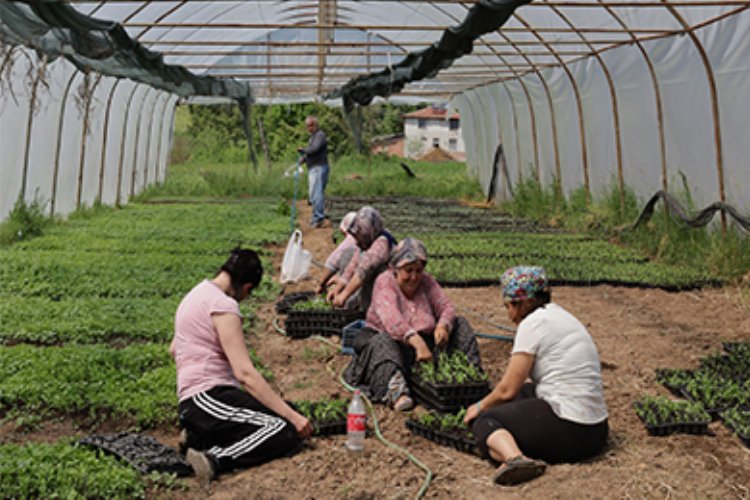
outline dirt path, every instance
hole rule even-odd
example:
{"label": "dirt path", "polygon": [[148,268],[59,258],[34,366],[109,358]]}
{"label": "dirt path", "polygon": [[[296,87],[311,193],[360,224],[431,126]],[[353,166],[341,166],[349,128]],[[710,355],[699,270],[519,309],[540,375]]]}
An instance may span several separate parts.
{"label": "dirt path", "polygon": [[[590,330],[600,350],[612,432],[609,448],[603,455],[584,464],[551,466],[542,478],[517,488],[497,488],[490,483],[492,468],[486,461],[431,443],[408,432],[404,426],[405,417],[377,406],[376,411],[385,438],[409,450],[432,470],[435,476],[425,496],[429,498],[490,498],[524,496],[534,498],[691,497],[750,498],[750,451],[719,422],[711,424],[711,436],[674,435],[669,437],[649,437],[630,406],[642,393],[667,394],[654,380],[654,369],[661,367],[695,367],[700,357],[720,349],[722,340],[750,340],[750,300],[735,288],[682,293],[603,286],[591,288],[560,287],[554,290],[554,300],[580,318]],[[363,454],[351,454],[343,448],[343,437],[312,440],[303,452],[296,456],[225,476],[212,485],[211,498],[413,498],[422,484],[425,474],[403,456],[370,438]],[[288,399],[348,396],[335,378],[349,358],[333,355],[333,349],[315,339],[289,340],[278,334],[272,326],[273,308],[267,305],[260,313],[266,325],[251,341],[276,375],[276,384]],[[504,333],[479,320],[479,315],[496,324],[509,324],[498,300],[498,287],[446,290],[455,304],[480,332]],[[493,381],[497,381],[506,365],[510,348],[506,342],[480,339],[483,361]],[[303,225],[304,245],[320,263],[334,247],[331,239],[332,229],[310,229]],[[314,279],[287,287],[285,292],[314,289]],[[301,206],[300,220],[307,220],[307,207]]]}

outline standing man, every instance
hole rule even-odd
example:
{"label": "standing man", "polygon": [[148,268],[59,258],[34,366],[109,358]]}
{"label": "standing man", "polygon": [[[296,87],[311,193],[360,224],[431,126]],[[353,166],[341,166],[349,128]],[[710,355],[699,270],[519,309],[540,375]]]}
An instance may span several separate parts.
{"label": "standing man", "polygon": [[311,135],[307,147],[297,149],[303,156],[302,160],[308,167],[308,196],[313,208],[310,224],[313,228],[322,227],[326,218],[325,213],[324,193],[328,182],[329,168],[327,154],[327,139],[325,133],[319,129],[318,117],[310,115],[306,117],[305,124],[306,128]]}

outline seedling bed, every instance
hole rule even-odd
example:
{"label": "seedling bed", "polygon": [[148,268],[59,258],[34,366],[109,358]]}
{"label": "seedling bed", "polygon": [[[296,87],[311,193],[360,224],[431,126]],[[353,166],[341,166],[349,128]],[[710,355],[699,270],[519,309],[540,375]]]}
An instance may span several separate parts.
{"label": "seedling bed", "polygon": [[429,427],[414,420],[406,420],[406,426],[412,433],[443,446],[447,446],[462,452],[474,455],[479,455],[475,440],[468,430],[458,429],[453,429],[449,431],[443,431]]}

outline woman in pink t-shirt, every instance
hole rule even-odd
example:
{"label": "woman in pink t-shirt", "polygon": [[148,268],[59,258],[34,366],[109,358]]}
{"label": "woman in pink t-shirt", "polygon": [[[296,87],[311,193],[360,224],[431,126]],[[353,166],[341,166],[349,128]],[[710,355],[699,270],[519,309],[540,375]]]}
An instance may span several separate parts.
{"label": "woman in pink t-shirt", "polygon": [[480,367],[480,357],[477,343],[473,330],[466,320],[455,315],[455,309],[435,279],[424,271],[427,260],[427,252],[421,241],[407,237],[393,249],[390,258],[390,268],[376,279],[372,294],[372,301],[367,313],[364,337],[372,336],[352,360],[345,373],[346,382],[360,387],[375,401],[384,402],[401,411],[409,410],[415,405],[409,394],[406,378],[415,362],[432,361],[434,349],[459,350],[465,353],[470,363]]}
{"label": "woman in pink t-shirt", "polygon": [[205,280],[194,287],[181,301],[175,316],[175,334],[169,350],[176,362],[180,420],[186,435],[182,444],[187,450],[187,458],[202,481],[209,481],[219,472],[255,465],[293,452],[312,431],[311,423],[287,404],[273,390],[252,364],[245,344],[239,304],[261,281],[263,271],[257,252],[236,248],[212,280]]}

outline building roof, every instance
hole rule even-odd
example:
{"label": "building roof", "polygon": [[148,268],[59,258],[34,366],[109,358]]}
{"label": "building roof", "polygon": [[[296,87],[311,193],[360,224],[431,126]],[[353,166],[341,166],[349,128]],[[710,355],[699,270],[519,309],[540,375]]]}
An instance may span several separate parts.
{"label": "building roof", "polygon": [[[431,106],[409,113],[405,114],[404,117],[405,119],[409,118],[422,119],[438,119],[442,120],[446,119],[447,110],[443,108]],[[460,117],[458,113],[454,113],[449,117],[452,119],[459,119]]]}

